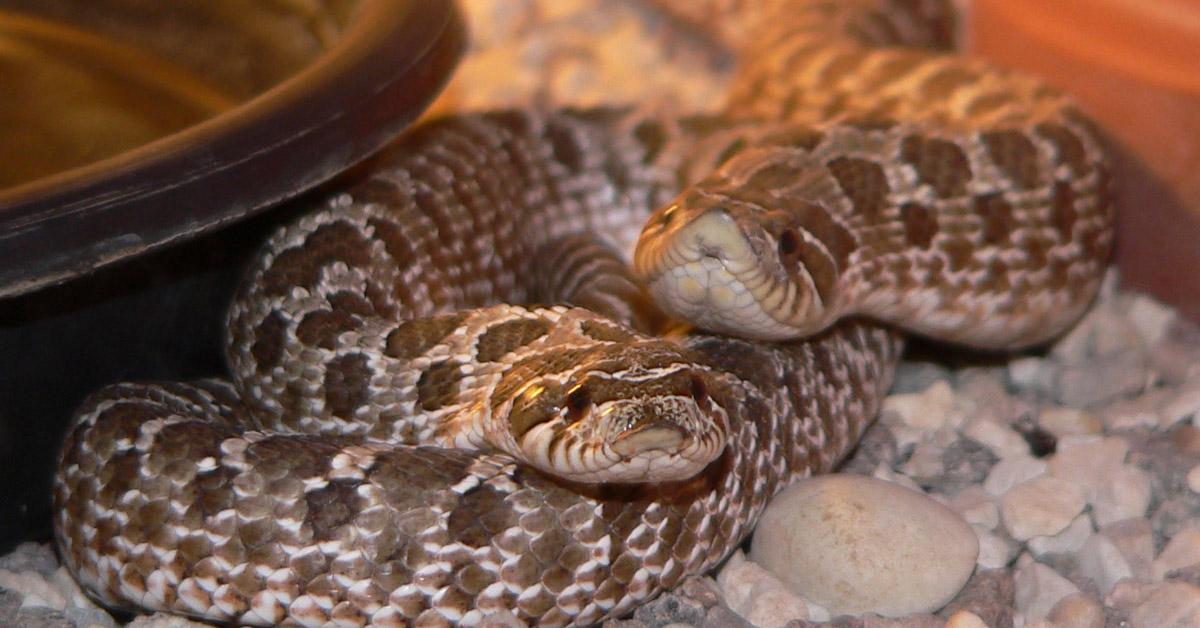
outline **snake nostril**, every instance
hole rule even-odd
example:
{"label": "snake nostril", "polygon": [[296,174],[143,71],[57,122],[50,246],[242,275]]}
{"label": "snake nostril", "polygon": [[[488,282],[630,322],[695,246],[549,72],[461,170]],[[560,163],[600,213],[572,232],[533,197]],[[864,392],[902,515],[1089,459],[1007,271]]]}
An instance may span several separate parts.
{"label": "snake nostril", "polygon": [[781,258],[789,259],[793,258],[798,254],[800,247],[800,237],[797,231],[793,228],[786,228],[778,235],[778,251]]}

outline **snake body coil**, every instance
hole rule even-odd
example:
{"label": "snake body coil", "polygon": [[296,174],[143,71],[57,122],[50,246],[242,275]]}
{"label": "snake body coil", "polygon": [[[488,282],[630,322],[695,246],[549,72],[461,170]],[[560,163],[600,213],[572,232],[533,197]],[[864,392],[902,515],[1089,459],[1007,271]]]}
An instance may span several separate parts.
{"label": "snake body coil", "polygon": [[[66,564],[91,594],[111,606],[166,610],[224,621],[324,625],[476,623],[495,610],[547,625],[586,624],[624,614],[662,590],[713,566],[748,534],[769,497],[798,477],[830,470],[857,442],[890,383],[902,339],[892,328],[860,320],[796,323],[788,304],[817,302],[902,323],[883,303],[938,323],[906,325],[918,331],[989,346],[1034,342],[1064,329],[1091,299],[1112,236],[1103,159],[1089,126],[1057,95],[1041,87],[977,112],[985,128],[953,118],[895,103],[867,112],[828,79],[858,67],[834,54],[860,30],[936,38],[941,31],[915,19],[929,2],[809,3],[790,25],[838,23],[840,36],[815,42],[808,27],[766,37],[745,70],[728,115],[665,118],[631,109],[470,114],[424,125],[388,149],[365,177],[269,239],[230,308],[228,354],[233,381],[113,385],[89,398],[68,435],[56,487],[56,535]],[[643,221],[656,206],[638,255],[638,268],[668,309],[720,330],[729,326],[729,315],[693,315],[689,304],[744,307],[714,284],[691,287],[661,277],[746,272],[779,279],[755,298],[765,326],[741,332],[778,338],[807,323],[815,336],[779,344],[693,332],[674,338],[651,335],[659,320],[626,267]],[[890,62],[909,99],[946,81],[929,78],[955,63],[906,51],[867,64]],[[968,103],[956,90],[994,84],[995,73],[970,64],[963,80],[931,96],[935,103]],[[748,32],[780,33],[752,20],[728,23],[715,34],[734,42]],[[1030,129],[1019,105],[1053,109]],[[782,95],[761,74],[797,77]],[[825,92],[798,89],[813,71]],[[563,302],[581,307],[520,305]]]}

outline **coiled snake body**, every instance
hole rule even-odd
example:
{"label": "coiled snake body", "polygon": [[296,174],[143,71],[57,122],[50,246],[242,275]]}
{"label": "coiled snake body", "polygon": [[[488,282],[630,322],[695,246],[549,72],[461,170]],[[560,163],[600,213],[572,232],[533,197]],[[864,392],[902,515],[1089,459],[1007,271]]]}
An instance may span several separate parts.
{"label": "coiled snake body", "polygon": [[[726,9],[746,19],[726,22],[715,33],[742,49],[744,67],[727,115],[665,118],[632,108],[464,115],[422,126],[388,149],[366,176],[269,240],[231,308],[228,354],[234,381],[114,385],[89,398],[67,438],[56,488],[56,533],[64,561],[90,593],[112,606],[168,610],[225,621],[323,625],[476,623],[498,609],[545,625],[592,623],[627,612],[665,588],[713,566],[747,535],[769,497],[795,478],[832,469],[875,415],[902,344],[894,326],[987,347],[1039,342],[1067,327],[1093,296],[1112,238],[1105,163],[1097,137],[1065,98],[1030,81],[947,56],[861,46],[865,39],[917,44],[939,38],[937,2],[795,3]],[[625,265],[646,215],[654,206],[633,269],[665,310],[708,328],[766,339],[809,337],[777,343],[708,334],[646,335],[661,322]],[[676,18],[692,20],[695,6],[680,4]],[[835,319],[859,313],[889,324]],[[583,307],[517,305],[560,302]]]}

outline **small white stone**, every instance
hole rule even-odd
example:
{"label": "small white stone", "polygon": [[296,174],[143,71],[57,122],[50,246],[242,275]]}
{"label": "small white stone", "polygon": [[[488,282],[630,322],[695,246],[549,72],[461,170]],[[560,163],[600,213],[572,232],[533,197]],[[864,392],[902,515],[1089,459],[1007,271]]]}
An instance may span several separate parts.
{"label": "small white stone", "polygon": [[1154,538],[1152,525],[1149,520],[1142,518],[1134,518],[1120,521],[1104,526],[1098,533],[1107,539],[1117,548],[1128,563],[1132,571],[1132,577],[1143,580],[1148,580],[1152,578],[1153,574],[1152,564],[1154,559]]}
{"label": "small white stone", "polygon": [[1098,416],[1107,431],[1116,431],[1150,427],[1158,427],[1160,420],[1158,412],[1161,399],[1165,390],[1157,389],[1148,392],[1133,399],[1123,399],[1106,405],[1098,410]]}
{"label": "small white stone", "polygon": [[726,604],[734,611],[756,626],[782,626],[793,620],[809,620],[809,610],[803,600],[789,591],[781,581],[763,568],[745,558],[740,550],[733,554],[718,575],[717,582],[722,591]]}
{"label": "small white stone", "polygon": [[889,466],[885,463],[881,462],[874,470],[871,477],[889,483],[897,484],[917,493],[923,493],[923,490],[914,480],[907,476],[896,472]]}
{"label": "small white stone", "polygon": [[1174,309],[1159,302],[1151,297],[1141,294],[1135,294],[1126,311],[1126,315],[1138,332],[1147,346],[1156,344],[1163,336],[1177,315]]}
{"label": "small white stone", "polygon": [[1155,560],[1153,566],[1153,572],[1155,579],[1163,579],[1168,572],[1200,563],[1200,527],[1196,524],[1183,529],[1177,533],[1169,540]]}
{"label": "small white stone", "polygon": [[1186,476],[1186,482],[1189,489],[1193,492],[1200,493],[1200,465],[1196,465],[1190,469]]}
{"label": "small white stone", "polygon": [[954,401],[954,392],[946,381],[937,381],[921,393],[892,395],[884,400],[883,411],[897,414],[906,426],[932,433],[947,423]]}
{"label": "small white stone", "polygon": [[977,535],[955,512],[924,495],[887,482],[861,476],[829,475],[801,481],[776,496],[764,513],[752,540],[751,558],[776,575],[795,593],[828,609],[833,614],[872,612],[891,617],[935,610],[953,599],[972,573],[979,550]]}
{"label": "small white stone", "polygon": [[947,505],[961,515],[967,523],[980,529],[991,530],[995,529],[1000,523],[999,509],[993,496],[988,494],[981,486],[969,486],[947,501]]}
{"label": "small white stone", "polygon": [[1189,420],[1194,423],[1200,416],[1200,380],[1192,379],[1170,393],[1162,402],[1159,408],[1160,427],[1166,429],[1171,427],[1178,423]]}
{"label": "small white stone", "polygon": [[28,571],[19,573],[6,570],[0,570],[0,587],[19,593],[23,596],[21,607],[46,607],[57,610],[63,610],[67,604],[67,598],[58,587],[36,572]]}
{"label": "small white stone", "polygon": [[1011,542],[996,534],[976,528],[980,550],[976,561],[978,566],[983,569],[996,569],[1006,567],[1018,553],[1019,549],[1015,542]]}
{"label": "small white stone", "polygon": [[978,615],[966,610],[959,610],[950,616],[945,624],[945,628],[989,628],[985,622]]}
{"label": "small white stone", "polygon": [[963,429],[963,434],[985,446],[1001,459],[1018,456],[1029,455],[1030,451],[1028,443],[1019,433],[1007,426],[991,418],[985,417],[977,417],[970,420]]}
{"label": "small white stone", "polygon": [[1107,482],[1100,484],[1091,490],[1089,498],[1096,524],[1101,527],[1116,522],[1131,518],[1144,517],[1148,509],[1152,495],[1151,476],[1145,470],[1129,465],[1122,465],[1112,470]]}
{"label": "small white stone", "polygon": [[1047,618],[1054,628],[1104,628],[1105,624],[1104,610],[1100,603],[1091,597],[1082,593],[1075,593],[1062,598],[1050,611]]}
{"label": "small white stone", "polygon": [[1094,415],[1084,410],[1062,407],[1048,407],[1041,410],[1037,421],[1040,426],[1056,436],[1060,437],[1070,435],[1097,434],[1102,432],[1103,426],[1099,419]]}
{"label": "small white stone", "polygon": [[1018,455],[1001,459],[993,466],[984,482],[983,488],[989,494],[995,496],[1001,496],[1020,484],[1041,476],[1045,474],[1047,469],[1047,463],[1028,455]]}
{"label": "small white stone", "polygon": [[1017,609],[1025,618],[1027,622],[1038,621],[1045,619],[1053,607],[1066,596],[1080,592],[1076,586],[1047,565],[1034,561],[1023,561],[1024,563],[1015,573],[1015,601]]}
{"label": "small white stone", "polygon": [[1177,581],[1167,581],[1156,585],[1148,597],[1130,613],[1130,623],[1133,628],[1188,627],[1200,626],[1200,587]]}
{"label": "small white stone", "polygon": [[1004,495],[1001,508],[1003,520],[1006,528],[1015,539],[1026,540],[1032,537],[1054,535],[1065,529],[1086,505],[1085,490],[1073,482],[1050,476],[1042,476],[1016,486]]}
{"label": "small white stone", "polygon": [[1131,566],[1119,550],[1110,540],[1099,534],[1093,534],[1084,544],[1077,555],[1080,572],[1094,581],[1102,593],[1107,594],[1118,581],[1132,577],[1133,573]]}
{"label": "small white stone", "polygon": [[1074,407],[1087,407],[1141,392],[1154,380],[1154,373],[1149,370],[1145,355],[1140,352],[1130,351],[1096,358],[1082,363],[1064,367],[1059,373],[1053,394],[1054,398],[1064,405]]}
{"label": "small white stone", "polygon": [[1012,359],[1008,364],[1008,374],[1010,381],[1015,388],[1035,392],[1048,392],[1053,384],[1056,367],[1052,362],[1043,358],[1033,357],[1025,357]]}
{"label": "small white stone", "polygon": [[1055,535],[1033,537],[1028,540],[1027,546],[1032,554],[1039,557],[1051,553],[1072,553],[1079,550],[1095,530],[1089,514],[1085,512],[1079,515],[1062,531]]}
{"label": "small white stone", "polygon": [[1049,473],[1053,476],[1069,480],[1085,488],[1088,501],[1092,505],[1095,522],[1100,527],[1124,519],[1144,516],[1149,503],[1151,486],[1149,475],[1140,469],[1123,463],[1128,451],[1128,444],[1123,438],[1067,437],[1060,441],[1058,453],[1049,461]]}

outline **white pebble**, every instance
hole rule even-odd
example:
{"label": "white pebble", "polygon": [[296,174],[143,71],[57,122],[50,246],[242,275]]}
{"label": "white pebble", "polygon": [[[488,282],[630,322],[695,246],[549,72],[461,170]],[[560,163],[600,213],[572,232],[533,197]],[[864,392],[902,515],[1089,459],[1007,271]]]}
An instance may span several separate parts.
{"label": "white pebble", "polygon": [[962,431],[963,434],[985,446],[1001,459],[1017,456],[1026,455],[1030,453],[1028,442],[1016,431],[992,418],[986,417],[976,417],[968,422]]}
{"label": "white pebble", "polygon": [[1142,469],[1128,465],[1121,465],[1113,470],[1107,481],[1096,486],[1089,499],[1097,526],[1101,527],[1116,522],[1135,517],[1144,517],[1150,504],[1152,487],[1150,475]]}
{"label": "white pebble", "polygon": [[1078,565],[1081,573],[1094,581],[1103,594],[1107,594],[1118,581],[1132,577],[1133,571],[1129,563],[1114,544],[1101,534],[1093,534],[1084,544],[1078,554]]}
{"label": "white pebble", "polygon": [[1103,527],[1098,533],[1110,541],[1120,552],[1130,566],[1134,578],[1145,580],[1151,579],[1153,572],[1152,565],[1154,558],[1154,535],[1152,526],[1149,520],[1141,518],[1133,518],[1116,522]]}
{"label": "white pebble", "polygon": [[1162,338],[1170,324],[1176,319],[1176,310],[1146,295],[1134,294],[1125,315],[1139,333],[1146,345],[1154,345]]}
{"label": "white pebble", "polygon": [[1001,459],[993,466],[984,482],[983,488],[988,493],[994,496],[1001,496],[1017,485],[1044,475],[1047,469],[1047,463],[1027,455],[1019,455]]}
{"label": "white pebble", "polygon": [[1146,599],[1130,613],[1130,623],[1133,628],[1187,627],[1200,626],[1200,588],[1183,582],[1169,581],[1158,584]]}
{"label": "white pebble", "polygon": [[1016,486],[1004,495],[1001,508],[1003,520],[1006,528],[1015,539],[1026,540],[1032,537],[1054,535],[1065,529],[1086,505],[1084,489],[1073,482],[1050,476],[1042,476]]}
{"label": "white pebble", "polygon": [[1097,434],[1102,432],[1103,427],[1100,421],[1095,415],[1080,409],[1061,407],[1047,407],[1040,410],[1037,422],[1040,426],[1056,436],[1078,435],[1083,434]]}
{"label": "white pebble", "polygon": [[999,509],[994,498],[990,495],[980,486],[969,486],[947,501],[947,505],[961,515],[967,523],[978,528],[989,530],[995,529],[1000,523]]}
{"label": "white pebble", "polygon": [[1160,427],[1167,429],[1178,423],[1189,420],[1194,423],[1200,419],[1200,380],[1192,379],[1166,396],[1159,408]]}
{"label": "white pebble", "polygon": [[28,571],[19,573],[6,570],[0,570],[0,587],[14,591],[23,595],[21,607],[46,607],[62,611],[67,605],[67,598],[57,586],[36,572]]}
{"label": "white pebble", "polygon": [[1033,537],[1028,540],[1027,546],[1033,555],[1040,556],[1051,553],[1072,553],[1079,550],[1095,530],[1089,514],[1085,512],[1076,517],[1067,528],[1055,535]]}
{"label": "white pebble", "polygon": [[976,529],[979,543],[979,555],[977,559],[977,565],[983,569],[996,569],[1006,567],[1018,553],[1019,549],[1015,542],[1007,540],[999,535]]}
{"label": "white pebble", "polygon": [[1148,392],[1133,399],[1125,399],[1106,405],[1098,411],[1099,417],[1106,430],[1111,431],[1125,430],[1158,426],[1160,421],[1158,410],[1161,398],[1164,391],[1157,389]]}
{"label": "white pebble", "polygon": [[[1047,565],[1031,560],[1023,560],[1015,575],[1015,600],[1017,609],[1024,617],[1027,622],[1039,621],[1046,618],[1053,607],[1062,599],[1069,595],[1080,592],[1076,586]],[[1027,554],[1023,559],[1028,558]]]}
{"label": "white pebble", "polygon": [[1200,527],[1194,525],[1183,529],[1174,535],[1166,544],[1155,560],[1153,567],[1154,577],[1162,580],[1168,572],[1200,563]]}
{"label": "white pebble", "polygon": [[764,513],[752,541],[751,558],[786,582],[791,590],[836,614],[872,612],[892,617],[936,610],[952,599],[966,582],[974,568],[979,549],[976,533],[953,511],[926,496],[894,484],[862,476],[832,475],[804,480],[776,496]]}
{"label": "white pebble", "polygon": [[1015,388],[1033,392],[1046,392],[1050,390],[1051,384],[1055,378],[1055,364],[1049,360],[1036,357],[1025,357],[1011,360],[1007,367],[1009,379]]}
{"label": "white pebble", "polygon": [[1186,476],[1186,482],[1189,489],[1193,492],[1200,493],[1200,465],[1196,465],[1190,469]]}
{"label": "white pebble", "polygon": [[1105,624],[1104,610],[1098,601],[1089,596],[1082,593],[1075,593],[1062,598],[1051,610],[1047,617],[1052,626],[1056,628],[1104,628]]}
{"label": "white pebble", "polygon": [[883,412],[892,412],[899,416],[905,425],[922,431],[933,432],[946,424],[951,414],[954,400],[954,392],[946,381],[937,381],[921,393],[891,395],[884,400]]}
{"label": "white pebble", "polygon": [[945,628],[989,628],[985,622],[978,615],[966,610],[959,610],[950,616],[945,624]]}
{"label": "white pebble", "polygon": [[781,581],[769,572],[745,558],[741,551],[737,551],[727,562],[718,575],[717,582],[729,607],[757,626],[782,626],[792,620],[805,620],[810,618],[804,601],[789,591]]}

